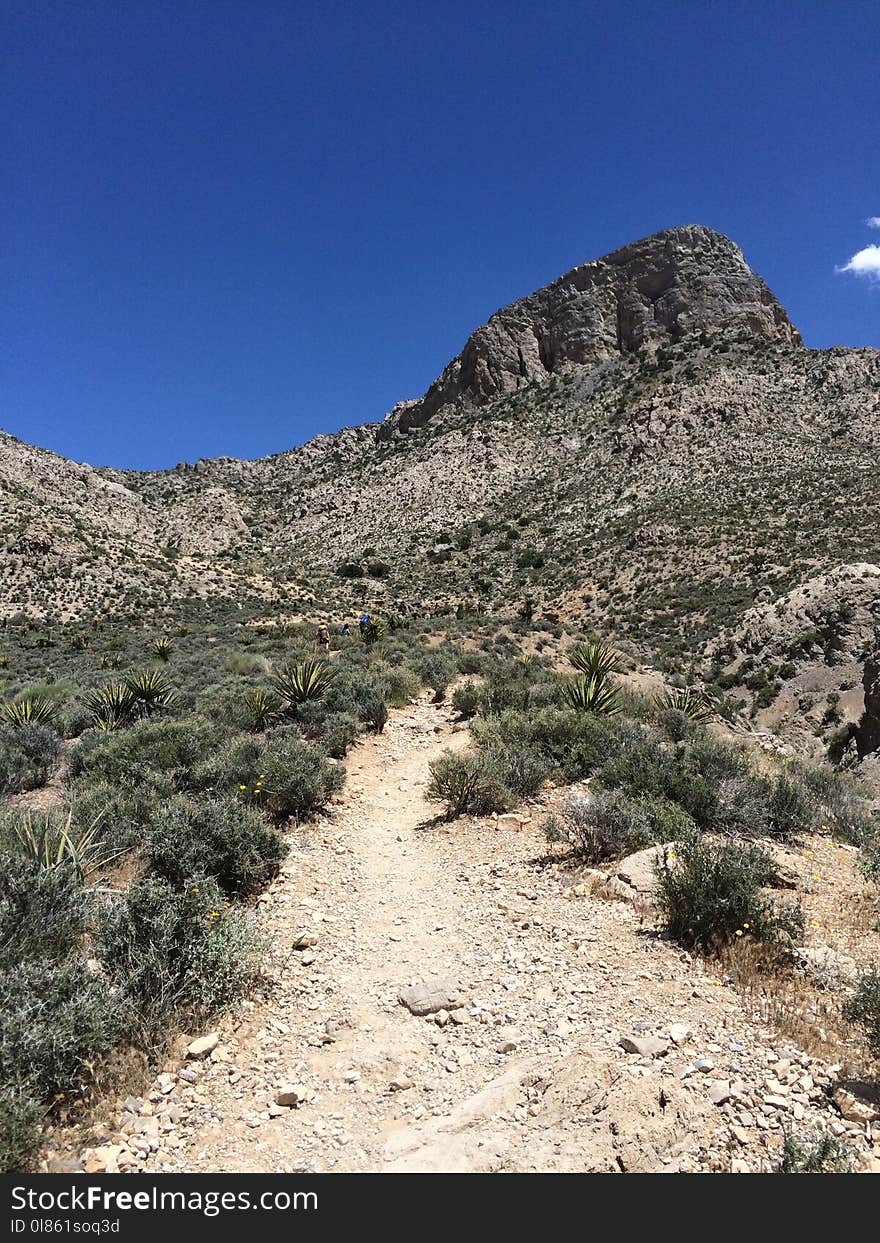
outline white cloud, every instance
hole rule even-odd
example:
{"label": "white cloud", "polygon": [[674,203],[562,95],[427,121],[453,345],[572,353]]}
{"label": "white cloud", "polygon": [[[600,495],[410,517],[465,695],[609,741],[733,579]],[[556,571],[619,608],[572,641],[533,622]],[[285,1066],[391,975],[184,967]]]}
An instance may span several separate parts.
{"label": "white cloud", "polygon": [[880,245],[872,244],[855,253],[845,265],[840,266],[836,270],[842,273],[848,272],[872,280],[880,282]]}
{"label": "white cloud", "polygon": [[872,216],[867,219],[866,223],[869,228],[876,229],[880,229],[880,216]]}

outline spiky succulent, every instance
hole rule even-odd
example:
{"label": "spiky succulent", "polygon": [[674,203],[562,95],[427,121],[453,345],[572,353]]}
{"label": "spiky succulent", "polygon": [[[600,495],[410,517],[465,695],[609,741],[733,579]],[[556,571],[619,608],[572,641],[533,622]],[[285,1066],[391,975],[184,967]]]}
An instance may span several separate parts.
{"label": "spiky succulent", "polygon": [[377,619],[370,619],[363,627],[360,633],[362,641],[367,645],[371,646],[384,636],[385,630],[383,622]]}
{"label": "spiky succulent", "polygon": [[713,716],[713,706],[711,701],[704,691],[691,688],[673,688],[657,698],[656,705],[659,710],[664,711],[673,710],[681,713],[691,720],[698,722],[708,721]]}
{"label": "spiky succulent", "polygon": [[154,654],[160,661],[165,662],[169,660],[173,650],[173,644],[168,636],[162,636],[152,643],[152,650]]}
{"label": "spiky succulent", "polygon": [[336,675],[327,663],[309,660],[285,667],[276,671],[272,678],[273,689],[287,708],[294,708],[303,703],[322,698],[334,680]]}
{"label": "spiky succulent", "polygon": [[622,707],[620,689],[601,677],[580,676],[569,679],[563,684],[563,695],[568,705],[579,711],[609,716],[619,713]]}
{"label": "spiky succulent", "polygon": [[157,712],[168,709],[174,704],[176,696],[173,688],[164,674],[158,670],[149,670],[128,677],[124,684],[134,700],[136,712],[143,716],[150,716]]}
{"label": "spiky succulent", "polygon": [[274,692],[261,689],[247,691],[244,697],[244,705],[248,720],[248,728],[255,733],[263,732],[279,718],[283,707],[282,699]]}
{"label": "spiky succulent", "polygon": [[582,674],[589,678],[605,679],[610,675],[620,672],[623,667],[623,657],[612,646],[602,641],[591,641],[577,644],[570,649],[568,656],[570,663]]}
{"label": "spiky succulent", "polygon": [[89,692],[84,699],[86,709],[91,714],[93,726],[104,731],[111,731],[121,728],[130,722],[135,712],[135,699],[130,689],[123,683],[113,683]]}
{"label": "spiky succulent", "polygon": [[35,694],[23,696],[16,700],[4,704],[0,710],[0,715],[6,723],[16,726],[22,726],[32,724],[49,725],[54,720],[56,713],[56,706],[52,700],[44,695]]}

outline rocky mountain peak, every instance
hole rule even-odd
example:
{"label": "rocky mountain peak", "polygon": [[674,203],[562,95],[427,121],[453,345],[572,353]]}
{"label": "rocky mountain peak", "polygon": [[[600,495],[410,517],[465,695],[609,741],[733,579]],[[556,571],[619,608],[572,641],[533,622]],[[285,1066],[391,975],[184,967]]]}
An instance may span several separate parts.
{"label": "rocky mountain peak", "polygon": [[581,365],[590,365],[702,331],[742,333],[793,346],[803,345],[800,335],[765,282],[751,270],[740,248],[725,236],[701,225],[688,225],[659,232],[571,270],[551,284],[499,311],[471,335],[460,355],[450,363],[421,399],[398,404],[379,428],[378,438],[386,440],[421,426],[444,408],[463,405],[482,406],[533,381]]}

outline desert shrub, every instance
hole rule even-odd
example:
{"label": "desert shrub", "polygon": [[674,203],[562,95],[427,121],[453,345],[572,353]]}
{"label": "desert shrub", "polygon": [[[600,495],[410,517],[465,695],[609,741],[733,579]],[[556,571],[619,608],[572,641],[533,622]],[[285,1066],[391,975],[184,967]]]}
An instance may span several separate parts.
{"label": "desert shrub", "polygon": [[415,699],[421,688],[421,681],[417,673],[407,665],[389,666],[381,671],[381,683],[387,703],[394,707],[403,707]]}
{"label": "desert shrub", "polygon": [[43,1109],[24,1084],[0,1084],[0,1173],[20,1173],[29,1170],[35,1161],[41,1142],[41,1124]]}
{"label": "desert shrub", "polygon": [[782,1174],[823,1174],[852,1172],[856,1152],[851,1145],[827,1132],[819,1130],[804,1130],[798,1133],[786,1127],[783,1136],[782,1156],[774,1172]]}
{"label": "desert shrub", "polygon": [[175,788],[169,775],[145,769],[143,781],[135,785],[118,785],[105,781],[78,781],[71,787],[69,809],[75,828],[82,832],[97,824],[100,841],[108,852],[132,849],[141,845],[154,810],[165,800],[173,796]]}
{"label": "desert shrub", "polygon": [[817,827],[817,809],[814,801],[804,786],[798,781],[785,774],[781,774],[771,783],[768,800],[768,830],[770,835],[784,841],[793,839]]}
{"label": "desert shrub", "polygon": [[484,673],[487,667],[487,659],[484,654],[476,651],[461,651],[456,658],[456,662],[459,673],[469,675],[480,675]]}
{"label": "desert shrub", "polygon": [[573,794],[565,804],[560,817],[560,824],[575,854],[591,863],[599,863],[609,859],[618,859],[655,843],[683,837],[694,828],[693,821],[676,804],[657,796],[642,796],[632,799],[618,790],[589,797]]}
{"label": "desert shrub", "polygon": [[463,716],[473,716],[478,710],[480,699],[480,686],[472,682],[468,682],[459,686],[454,690],[451,701],[454,709]]}
{"label": "desert shrub", "polygon": [[775,862],[767,852],[750,843],[708,843],[694,835],[681,842],[657,862],[658,906],[670,936],[683,945],[708,950],[741,937],[788,946],[803,929],[803,914],[799,906],[778,907],[761,891],[777,877]]}
{"label": "desert shrub", "polygon": [[73,775],[120,785],[134,785],[145,779],[147,769],[171,774],[185,781],[190,771],[217,750],[225,736],[219,727],[198,717],[185,717],[178,719],[142,720],[123,732],[106,734],[99,731],[87,731],[71,756],[71,771]]}
{"label": "desert shrub", "polygon": [[200,877],[178,889],[160,877],[139,878],[105,911],[97,929],[95,943],[97,953],[122,1002],[134,1008],[142,1038],[150,1041],[162,1038],[171,1019],[198,1019],[232,1005],[249,990],[257,974],[261,945],[246,914],[225,904],[223,892],[212,879]]}
{"label": "desert shrub", "polygon": [[701,736],[704,731],[701,723],[677,708],[665,707],[657,713],[656,722],[658,727],[668,739],[674,742],[681,742]]}
{"label": "desert shrub", "polygon": [[365,690],[358,699],[358,715],[361,721],[374,733],[382,733],[388,718],[388,708],[384,697],[378,686]]}
{"label": "desert shrub", "polygon": [[253,787],[263,770],[263,760],[266,744],[264,738],[249,734],[239,734],[227,737],[211,752],[182,776],[181,783],[190,791],[221,793],[238,791],[242,786]]}
{"label": "desert shrub", "polygon": [[155,871],[179,888],[189,877],[204,875],[212,877],[226,893],[246,897],[258,893],[277,872],[286,853],[286,846],[278,833],[268,826],[259,812],[229,797],[195,801],[181,796],[162,804],[153,815],[145,851]]}
{"label": "desert shrub", "polygon": [[677,747],[665,748],[649,734],[643,732],[631,739],[628,745],[617,750],[598,771],[598,782],[605,789],[620,788],[632,797],[648,794],[661,797],[679,804],[701,828],[710,826],[716,820],[718,808],[718,794],[716,786],[687,762],[687,754]]}
{"label": "desert shrub", "polygon": [[46,870],[37,861],[4,842],[0,847],[0,968],[6,969],[17,963],[41,959],[61,960],[76,948],[82,935],[89,908],[88,897],[81,887],[76,869],[66,863]]}
{"label": "desert shrub", "polygon": [[504,785],[499,773],[481,754],[464,756],[459,756],[448,750],[430,764],[430,776],[426,790],[426,797],[429,801],[445,804],[446,818],[450,820],[467,813],[478,815],[507,810],[513,802],[513,795]]}
{"label": "desert shrub", "polygon": [[344,783],[344,772],[342,768],[331,763],[322,752],[283,729],[269,733],[263,760],[263,805],[272,816],[279,820],[291,817],[306,818],[325,808],[333,796],[340,791]]}
{"label": "desert shrub", "polygon": [[844,1002],[843,1013],[846,1018],[860,1027],[864,1033],[869,1050],[874,1057],[880,1060],[880,971],[874,968],[860,974],[854,993]]}
{"label": "desert shrub", "polygon": [[0,725],[0,797],[39,787],[45,784],[60,747],[60,739],[57,733],[46,725],[25,723],[19,726]]}
{"label": "desert shrub", "polygon": [[360,723],[353,715],[346,713],[330,713],[324,718],[321,729],[321,742],[323,747],[331,757],[340,759],[345,756],[349,748],[355,744],[360,736]]}
{"label": "desert shrub", "polygon": [[829,765],[793,759],[788,765],[789,771],[802,785],[815,804],[815,826],[857,845],[870,841],[875,831],[870,812],[870,792],[849,774],[839,772]]}
{"label": "desert shrub", "polygon": [[91,1080],[95,1061],[112,1049],[125,1031],[124,1009],[101,975],[91,973],[82,962],[73,959],[60,963],[38,960],[9,967],[0,974],[0,1006],[4,1015],[4,1033],[0,1048],[0,1083],[22,1086],[39,1101],[50,1101],[56,1094],[80,1091]]}
{"label": "desert shrub", "polygon": [[525,746],[495,746],[484,750],[479,757],[484,773],[493,773],[504,789],[520,798],[532,797],[537,793],[550,773],[551,765],[537,748]]}
{"label": "desert shrub", "polygon": [[448,658],[439,651],[432,651],[424,655],[418,664],[418,671],[424,685],[431,689],[434,693],[434,702],[439,702],[443,700],[449,685],[455,674],[455,668]]}
{"label": "desert shrub", "polygon": [[766,778],[747,775],[722,779],[718,786],[718,800],[714,826],[727,833],[746,837],[766,835],[769,831],[769,800],[773,784]]}

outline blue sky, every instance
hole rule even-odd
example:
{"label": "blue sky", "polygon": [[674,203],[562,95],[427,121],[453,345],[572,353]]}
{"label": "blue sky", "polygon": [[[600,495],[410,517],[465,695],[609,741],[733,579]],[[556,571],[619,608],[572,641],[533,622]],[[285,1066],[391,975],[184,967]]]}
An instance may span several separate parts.
{"label": "blue sky", "polygon": [[420,395],[474,328],[496,309],[590,258],[664,227],[700,221],[732,236],[782,300],[810,345],[880,345],[880,236],[865,223],[880,212],[880,82],[876,2],[738,2],[531,3],[249,0],[48,3],[6,0],[0,18],[3,66],[0,88],[4,144],[0,229],[4,274],[0,355],[0,426],[21,438],[98,465],[157,467],[222,454],[251,457],[282,450],[321,432],[380,418],[399,399]]}

